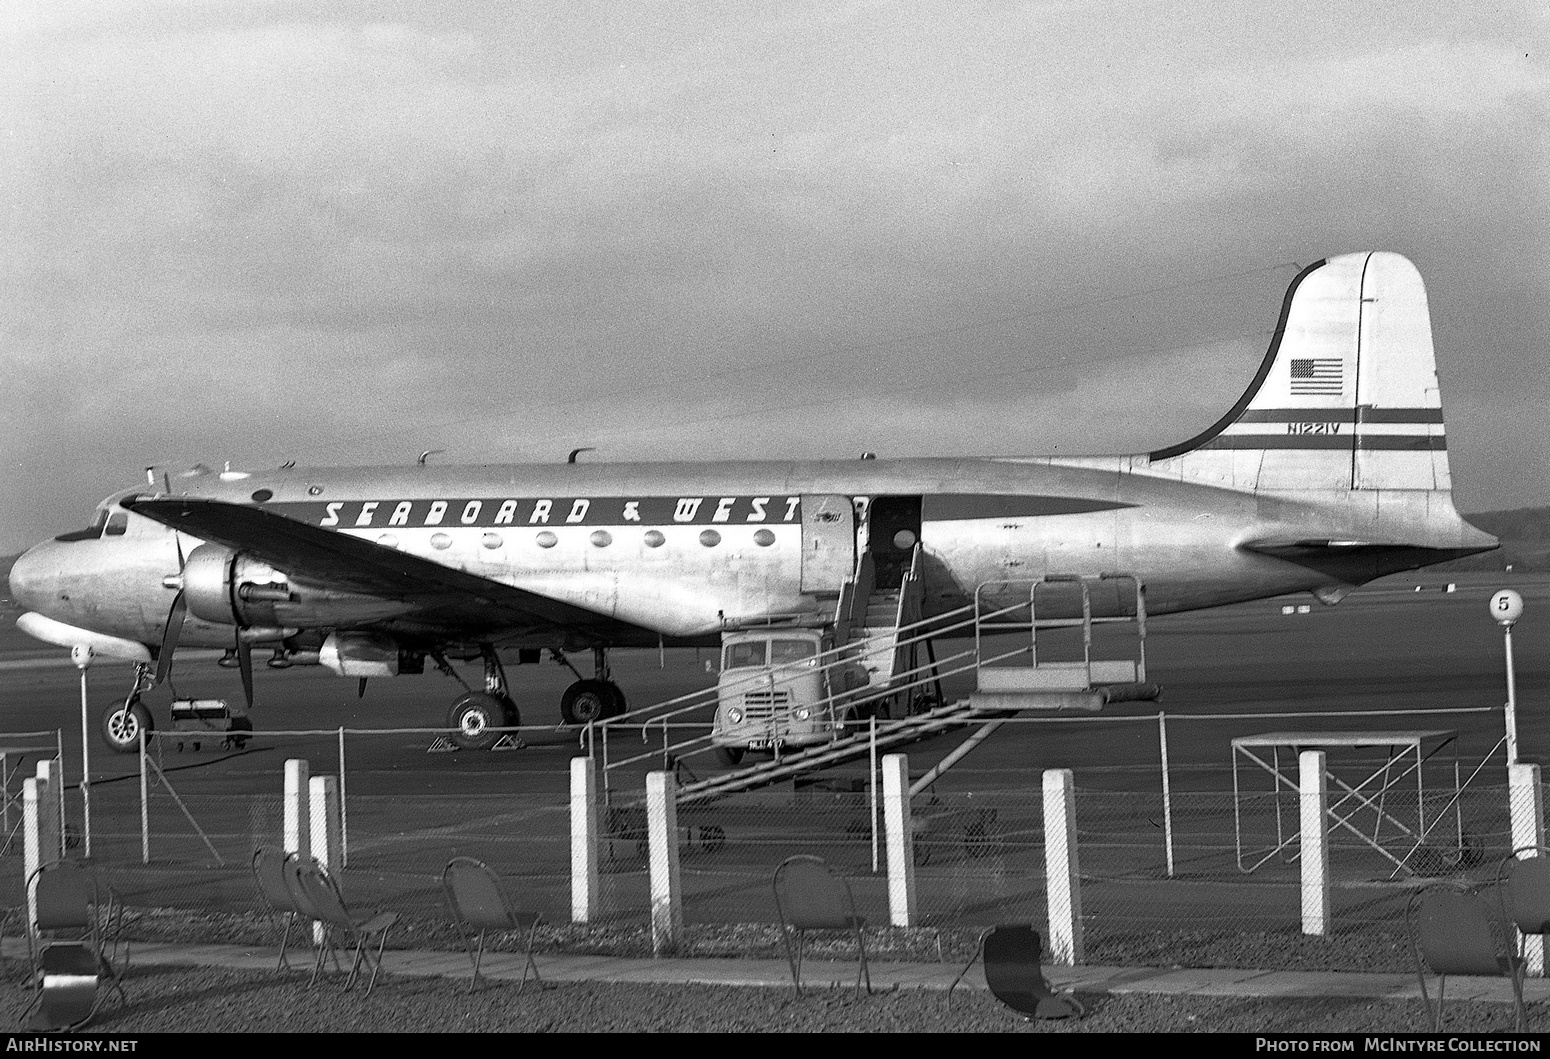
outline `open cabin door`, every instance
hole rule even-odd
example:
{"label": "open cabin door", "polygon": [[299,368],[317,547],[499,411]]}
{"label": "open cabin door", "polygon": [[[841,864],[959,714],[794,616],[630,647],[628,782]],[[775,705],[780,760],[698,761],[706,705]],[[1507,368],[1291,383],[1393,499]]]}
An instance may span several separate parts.
{"label": "open cabin door", "polygon": [[856,523],[853,505],[849,497],[837,495],[804,495],[801,499],[801,509],[803,544],[800,589],[804,593],[838,593],[854,572]]}
{"label": "open cabin door", "polygon": [[910,570],[914,548],[921,538],[922,500],[920,496],[878,496],[871,499],[868,509],[868,551],[873,555],[876,586],[879,590],[897,592],[905,574]]}

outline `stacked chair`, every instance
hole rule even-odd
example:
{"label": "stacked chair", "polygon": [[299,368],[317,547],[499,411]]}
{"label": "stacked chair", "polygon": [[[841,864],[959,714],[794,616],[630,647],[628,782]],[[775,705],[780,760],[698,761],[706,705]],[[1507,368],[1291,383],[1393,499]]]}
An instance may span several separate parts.
{"label": "stacked chair", "polygon": [[111,890],[101,887],[95,873],[83,865],[67,860],[39,867],[27,879],[27,892],[32,893],[36,911],[35,931],[27,931],[31,983],[36,993],[24,1016],[27,1029],[70,1030],[87,1025],[98,1012],[105,996],[110,993],[127,1003],[121,980],[128,967],[128,947],[119,961],[120,904]]}

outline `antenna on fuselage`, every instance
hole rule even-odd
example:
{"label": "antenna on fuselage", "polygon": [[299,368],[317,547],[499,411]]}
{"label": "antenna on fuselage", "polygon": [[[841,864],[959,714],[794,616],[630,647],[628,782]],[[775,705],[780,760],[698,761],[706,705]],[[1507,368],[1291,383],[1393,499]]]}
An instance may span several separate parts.
{"label": "antenna on fuselage", "polygon": [[425,466],[430,455],[443,453],[446,450],[424,450],[419,456],[417,460],[418,465]]}
{"label": "antenna on fuselage", "polygon": [[597,451],[592,447],[579,447],[570,451],[567,458],[567,464],[575,464],[579,455],[584,452],[593,451]]}

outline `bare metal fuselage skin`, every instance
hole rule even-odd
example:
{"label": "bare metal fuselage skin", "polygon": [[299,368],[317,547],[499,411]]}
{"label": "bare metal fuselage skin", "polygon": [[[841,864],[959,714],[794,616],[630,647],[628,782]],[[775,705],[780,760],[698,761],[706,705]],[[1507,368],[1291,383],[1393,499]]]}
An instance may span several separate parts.
{"label": "bare metal fuselage skin", "polygon": [[[1291,495],[1249,493],[1129,471],[1127,457],[1085,461],[915,460],[842,462],[287,469],[226,480],[214,473],[175,481],[177,493],[247,504],[263,490],[267,509],[612,616],[639,630],[633,643],[714,642],[722,627],[782,616],[823,617],[854,564],[854,498],[920,497],[925,607],[932,614],[964,606],[981,584],[1051,575],[1130,573],[1142,578],[1154,614],[1357,583],[1423,562],[1405,548],[1356,556],[1345,569],[1318,569],[1244,549],[1244,542],[1265,539],[1397,540],[1421,549],[1473,551],[1493,543],[1421,494],[1409,498],[1370,493]],[[19,559],[11,579],[18,602],[59,622],[149,644],[159,641],[173,591],[163,584],[200,541],[132,513],[121,535],[42,543]],[[274,604],[271,628],[392,624],[415,631],[412,609],[395,600],[328,599],[325,585],[297,602]],[[180,641],[185,645],[230,646],[233,625],[191,616]],[[838,520],[821,524],[801,516],[825,498]],[[552,643],[552,635],[511,630],[504,639]],[[507,501],[515,501],[509,520],[497,521]]]}
{"label": "bare metal fuselage skin", "polygon": [[88,642],[103,652],[143,661],[170,644],[276,643],[288,650],[316,649],[326,635],[356,653],[355,672],[369,673],[375,651],[428,655],[455,646],[592,647],[714,643],[723,630],[780,619],[818,628],[832,622],[846,581],[897,590],[903,574],[918,568],[927,616],[1042,577],[1123,573],[1140,579],[1151,613],[1189,610],[1307,590],[1329,602],[1369,579],[1497,546],[1455,513],[1426,292],[1415,265],[1395,253],[1365,252],[1318,261],[1292,280],[1266,358],[1246,391],[1216,424],[1185,442],[1146,454],[1120,457],[328,468],[165,475],[103,502],[99,527],[40,544],[17,560],[10,581],[28,632],[60,645]]}

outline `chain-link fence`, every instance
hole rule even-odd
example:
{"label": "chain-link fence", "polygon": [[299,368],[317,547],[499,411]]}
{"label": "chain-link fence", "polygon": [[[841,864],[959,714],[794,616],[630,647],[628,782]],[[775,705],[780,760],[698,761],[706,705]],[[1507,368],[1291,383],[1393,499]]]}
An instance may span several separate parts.
{"label": "chain-link fence", "polygon": [[[474,855],[508,878],[552,924],[570,920],[571,825],[568,754],[522,759],[515,767],[478,767],[492,758],[460,752],[463,769],[388,774],[351,763],[382,758],[363,751],[368,740],[397,740],[425,752],[436,733],[332,732],[288,734],[281,753],[244,772],[208,767],[163,745],[145,770],[91,783],[91,856],[129,906],[194,914],[253,914],[263,910],[249,868],[255,847],[282,841],[284,756],[306,757],[314,774],[339,775],[344,836],[340,874],[352,899],[412,915],[445,919],[440,872],[454,856]],[[1272,769],[1232,763],[1080,768],[1074,779],[1081,915],[1090,957],[1114,939],[1206,931],[1297,932],[1300,922],[1300,852],[1295,753]],[[1512,802],[1498,745],[1483,758],[1420,752],[1406,742],[1355,744],[1328,766],[1333,931],[1401,934],[1405,899],[1419,881],[1439,875],[1485,878],[1522,839],[1513,832]],[[792,853],[816,853],[846,872],[868,921],[886,924],[890,914],[881,797],[863,759],[840,769],[677,808],[683,914],[686,924],[775,923],[772,871]],[[1044,808],[1037,771],[957,767],[911,798],[917,924],[942,928],[1025,921],[1046,930]],[[646,923],[651,909],[647,827],[639,795],[618,779],[599,812],[600,922]],[[82,794],[74,782],[65,791],[72,853],[80,853]],[[21,857],[0,856],[7,905],[21,904]],[[271,736],[256,732],[247,750],[261,749]]]}

